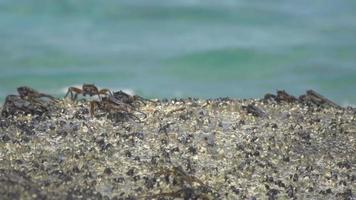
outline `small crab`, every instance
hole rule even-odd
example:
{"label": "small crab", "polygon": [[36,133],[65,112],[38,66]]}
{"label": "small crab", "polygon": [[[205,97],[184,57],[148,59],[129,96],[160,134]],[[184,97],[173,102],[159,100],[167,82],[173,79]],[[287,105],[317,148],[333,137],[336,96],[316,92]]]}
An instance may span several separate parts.
{"label": "small crab", "polygon": [[25,99],[24,99],[17,95],[8,95],[5,100],[5,102],[2,108],[2,110],[1,115],[6,117],[12,115],[16,115],[20,113],[25,114],[42,114],[48,111],[48,109],[43,105],[39,103],[35,102],[31,102]]}
{"label": "small crab", "polygon": [[17,90],[19,95],[8,95],[5,100],[2,111],[1,115],[4,116],[15,115],[20,113],[25,114],[36,114],[41,115],[46,112],[50,110],[49,109],[53,108],[55,102],[57,102],[57,99],[49,95],[42,93],[39,92],[31,88],[26,86],[24,86],[17,88]]}
{"label": "small crab", "polygon": [[120,90],[121,91],[114,92],[113,95],[115,98],[127,104],[133,105],[134,102],[138,101],[144,104],[146,104],[145,101],[149,101],[152,102],[151,100],[143,98],[143,97],[136,95],[130,95]]}
{"label": "small crab", "polygon": [[101,96],[99,95],[112,95],[111,91],[110,90],[105,88],[100,90],[93,84],[83,84],[81,89],[79,88],[73,87],[69,87],[67,92],[65,96],[66,98],[70,93],[71,97],[71,100],[76,100],[78,95],[78,94],[82,94],[84,96],[88,95],[91,96],[98,95],[99,99],[101,99]]}
{"label": "small crab", "polygon": [[97,108],[106,112],[110,114],[116,114],[118,113],[122,115],[122,114],[129,117],[130,118],[140,121],[140,119],[135,115],[131,113],[133,112],[137,112],[144,115],[146,118],[146,114],[142,112],[136,110],[132,105],[128,104],[125,103],[118,100],[112,96],[102,97],[101,101],[98,101],[94,100],[90,102],[90,111],[92,118],[95,114],[95,112]]}
{"label": "small crab", "polygon": [[32,88],[26,86],[22,86],[17,88],[17,91],[20,97],[23,99],[35,101],[37,99],[42,98],[44,97],[54,101],[56,101],[56,99],[50,95],[42,93],[39,92]]}

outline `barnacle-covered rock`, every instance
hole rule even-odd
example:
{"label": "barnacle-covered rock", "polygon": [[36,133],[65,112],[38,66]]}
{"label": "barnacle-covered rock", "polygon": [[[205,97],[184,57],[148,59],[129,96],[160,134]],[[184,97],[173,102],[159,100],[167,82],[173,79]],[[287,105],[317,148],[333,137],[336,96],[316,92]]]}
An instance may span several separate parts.
{"label": "barnacle-covered rock", "polygon": [[[193,98],[151,101],[136,97],[126,98],[120,93],[115,94],[132,105],[134,109],[121,110],[98,106],[95,115],[90,114],[90,101],[53,100],[47,97],[31,99],[20,95],[11,95],[6,99],[0,118],[0,199],[170,199],[178,198],[187,199],[355,199],[356,112],[354,108],[344,108],[335,105],[316,93],[308,92],[305,97],[295,98],[284,91],[280,91],[275,95],[267,95],[263,100],[255,99],[242,100],[226,98],[203,100]],[[25,89],[21,94],[28,94],[29,90]]]}

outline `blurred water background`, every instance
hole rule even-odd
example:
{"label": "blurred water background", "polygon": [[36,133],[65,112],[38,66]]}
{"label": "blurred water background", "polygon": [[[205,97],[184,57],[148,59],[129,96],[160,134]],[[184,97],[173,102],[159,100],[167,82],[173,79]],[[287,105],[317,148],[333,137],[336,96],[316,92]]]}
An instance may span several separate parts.
{"label": "blurred water background", "polygon": [[278,89],[284,89],[294,95],[300,95],[308,89],[314,89],[329,98],[343,105],[356,105],[356,0],[350,0],[235,0],[135,0],[104,0],[0,0],[0,102],[7,94],[16,93],[16,86],[28,85],[42,91],[58,96],[64,95],[67,87],[84,83],[94,83],[100,87],[107,87],[115,90],[126,89],[147,97],[165,98],[192,96],[206,98],[223,97],[227,96],[241,98],[258,98],[269,92],[274,92]]}

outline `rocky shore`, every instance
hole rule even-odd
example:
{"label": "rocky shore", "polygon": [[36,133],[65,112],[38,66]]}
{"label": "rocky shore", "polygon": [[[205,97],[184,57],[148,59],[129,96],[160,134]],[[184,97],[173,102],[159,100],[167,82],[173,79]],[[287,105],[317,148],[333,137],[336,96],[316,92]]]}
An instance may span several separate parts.
{"label": "rocky shore", "polygon": [[108,97],[93,101],[81,97],[77,100],[52,98],[48,95],[33,95],[19,90],[19,95],[9,95],[2,109],[0,120],[0,199],[252,199],[356,199],[356,174],[355,170],[356,156],[356,108],[342,108],[312,90],[297,98],[281,90],[274,94],[267,94],[263,99],[246,99],[242,100],[226,98],[205,100],[195,99],[148,100],[132,98],[130,102],[123,100],[117,96],[113,104]]}

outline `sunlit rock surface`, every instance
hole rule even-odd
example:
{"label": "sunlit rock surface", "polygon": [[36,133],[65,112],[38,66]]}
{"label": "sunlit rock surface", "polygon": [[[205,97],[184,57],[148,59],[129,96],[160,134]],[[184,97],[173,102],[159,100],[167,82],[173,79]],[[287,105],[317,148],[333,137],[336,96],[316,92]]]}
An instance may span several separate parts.
{"label": "sunlit rock surface", "polygon": [[355,199],[356,110],[352,108],[343,108],[335,106],[322,106],[298,101],[294,99],[282,101],[272,95],[260,100],[235,100],[227,98],[210,100],[188,99],[163,100],[152,102],[139,103],[132,113],[135,117],[129,116],[125,113],[114,114],[98,109],[94,116],[90,116],[90,102],[84,100],[73,102],[67,99],[46,105],[52,107],[39,113],[26,112],[26,114],[4,113],[0,121],[0,199],[174,199],[178,198],[189,199]]}

